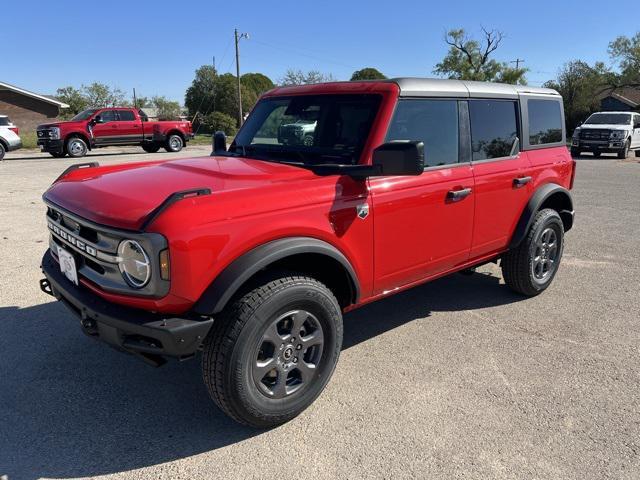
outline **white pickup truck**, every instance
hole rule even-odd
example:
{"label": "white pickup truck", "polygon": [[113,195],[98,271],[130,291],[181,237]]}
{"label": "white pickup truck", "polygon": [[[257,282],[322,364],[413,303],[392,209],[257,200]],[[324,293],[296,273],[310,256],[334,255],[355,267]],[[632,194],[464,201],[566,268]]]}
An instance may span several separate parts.
{"label": "white pickup truck", "polygon": [[618,158],[626,158],[631,150],[635,151],[636,157],[640,157],[640,114],[632,112],[599,112],[593,114],[581,125],[574,131],[571,147],[572,156],[579,156],[583,151],[592,152],[595,157],[599,157],[601,153],[617,153]]}

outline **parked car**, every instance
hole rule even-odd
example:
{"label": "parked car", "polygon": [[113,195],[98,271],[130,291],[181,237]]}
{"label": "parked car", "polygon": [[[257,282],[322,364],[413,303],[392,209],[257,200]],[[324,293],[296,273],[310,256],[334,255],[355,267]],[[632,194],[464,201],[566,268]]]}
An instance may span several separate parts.
{"label": "parked car", "polygon": [[78,114],[69,121],[44,124],[37,127],[38,146],[58,159],[67,155],[71,157],[84,157],[90,149],[112,146],[140,145],[146,152],[155,153],[163,146],[167,152],[179,152],[193,136],[191,122],[182,120],[172,121],[149,121],[144,111],[133,108],[116,107],[112,108],[88,109]]}
{"label": "parked car", "polygon": [[640,156],[640,114],[631,112],[599,112],[593,114],[581,125],[575,129],[572,140],[571,149],[572,156],[579,156],[583,151],[592,152],[595,157],[599,157],[603,153],[617,153],[618,158],[626,158],[630,151],[635,151],[635,156]]}
{"label": "parked car", "polygon": [[284,124],[279,127],[278,132],[278,141],[282,144],[302,144],[308,146],[312,146],[314,142],[314,137],[317,121],[305,120],[299,120],[294,123]]}
{"label": "parked car", "polygon": [[[79,318],[84,332],[159,366],[169,357],[188,359],[201,350],[204,381],[214,402],[237,422],[266,428],[290,420],[311,404],[326,386],[338,361],[343,335],[342,313],[430,280],[490,262],[500,262],[506,285],[523,296],[538,295],[551,285],[561,262],[565,233],[573,227],[574,211],[571,193],[576,166],[566,146],[562,99],[553,89],[449,80],[400,79],[277,88],[263,95],[227,150],[224,133],[215,134],[213,156],[127,165],[80,164],[65,171],[44,194],[50,240],[42,261],[41,289],[65,303]],[[278,141],[278,125],[293,123],[314,109],[319,112],[313,145]]]}
{"label": "parked car", "polygon": [[19,128],[12,123],[8,116],[4,115],[0,115],[0,161],[3,160],[6,152],[16,150],[22,147],[22,142],[19,133]]}

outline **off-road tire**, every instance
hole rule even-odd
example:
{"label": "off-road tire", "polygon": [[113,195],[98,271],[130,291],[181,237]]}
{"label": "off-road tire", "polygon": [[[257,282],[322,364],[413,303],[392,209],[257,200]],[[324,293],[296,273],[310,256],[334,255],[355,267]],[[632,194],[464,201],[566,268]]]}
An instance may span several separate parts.
{"label": "off-road tire", "polygon": [[171,134],[166,140],[164,148],[167,152],[171,152],[175,153],[181,151],[183,148],[185,143],[183,139],[180,135],[176,134]]}
{"label": "off-road tire", "polygon": [[148,144],[142,145],[142,148],[145,152],[150,153],[154,153],[158,152],[161,147],[158,144],[154,143],[152,144]]}
{"label": "off-road tire", "polygon": [[[247,293],[239,297],[216,318],[212,329],[204,343],[202,359],[203,378],[212,399],[223,412],[240,423],[258,428],[268,428],[284,423],[297,416],[318,397],[331,377],[338,359],[342,343],[343,332],[341,308],[332,292],[323,284],[313,278],[282,272],[255,283],[255,288],[249,287]],[[255,379],[254,370],[256,355],[260,355],[267,329],[274,325],[274,321],[291,311],[307,311],[312,313],[321,325],[324,342],[315,372],[300,390],[283,398],[269,398],[261,389]]]}
{"label": "off-road tire", "polygon": [[88,151],[88,147],[84,139],[80,137],[70,137],[65,143],[65,150],[69,157],[76,158],[84,157]]}
{"label": "off-road tire", "polygon": [[66,153],[64,152],[49,152],[50,155],[55,158],[62,158],[66,156]]}
{"label": "off-road tire", "polygon": [[4,159],[6,152],[4,145],[0,142],[0,161],[2,161]]}
{"label": "off-road tire", "polygon": [[630,139],[625,142],[625,145],[623,149],[619,151],[617,155],[618,159],[626,159],[629,153],[630,149]]}
{"label": "off-road tire", "polygon": [[635,151],[635,156],[636,158],[640,158],[640,149],[636,150]]}
{"label": "off-road tire", "polygon": [[[501,259],[501,268],[505,283],[513,290],[527,296],[534,296],[540,294],[550,285],[558,270],[564,248],[564,227],[558,212],[552,209],[543,209],[537,213],[525,237],[517,247],[508,251]],[[535,279],[533,266],[535,262],[538,241],[541,235],[549,228],[553,229],[558,242],[557,251],[554,261],[554,268],[545,279]]]}

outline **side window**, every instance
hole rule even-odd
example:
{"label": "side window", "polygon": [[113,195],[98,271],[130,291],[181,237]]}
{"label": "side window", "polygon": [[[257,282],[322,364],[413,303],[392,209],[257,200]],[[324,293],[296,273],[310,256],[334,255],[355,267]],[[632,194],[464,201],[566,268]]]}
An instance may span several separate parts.
{"label": "side window", "polygon": [[116,121],[116,117],[115,110],[107,110],[100,112],[99,115],[104,123],[115,121]]}
{"label": "side window", "polygon": [[118,114],[120,122],[121,121],[134,121],[135,117],[132,111],[128,110],[118,110]]}
{"label": "side window", "polygon": [[472,146],[472,160],[477,161],[510,156],[513,146],[518,134],[516,105],[515,101],[493,100],[469,100],[469,106]]}
{"label": "side window", "polygon": [[411,99],[407,100],[399,100],[385,140],[387,142],[403,140],[407,141],[423,141],[425,148],[425,167],[428,167],[458,163],[459,134],[458,117],[458,102],[454,100],[426,100]]}
{"label": "side window", "polygon": [[531,99],[527,101],[529,129],[529,141],[530,145],[539,145],[555,143],[562,141],[562,117],[559,101],[551,100],[535,100]]}

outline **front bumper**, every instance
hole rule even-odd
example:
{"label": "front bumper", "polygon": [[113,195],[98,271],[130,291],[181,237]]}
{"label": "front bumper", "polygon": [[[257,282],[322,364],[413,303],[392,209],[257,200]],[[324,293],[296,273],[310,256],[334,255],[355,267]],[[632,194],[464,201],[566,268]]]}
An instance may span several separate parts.
{"label": "front bumper", "polygon": [[580,140],[572,139],[572,148],[587,151],[594,151],[608,153],[615,153],[623,149],[625,145],[625,140],[598,141]]}
{"label": "front bumper", "polygon": [[23,145],[21,139],[13,142],[9,142],[7,151],[14,151],[19,149],[22,148]]}
{"label": "front bumper", "polygon": [[83,331],[90,336],[96,337],[121,350],[138,355],[156,365],[164,364],[164,357],[173,357],[184,359],[194,355],[201,345],[213,323],[213,318],[181,318],[164,316],[141,310],[131,308],[108,302],[84,287],[74,285],[60,272],[59,265],[48,249],[43,258],[41,267],[45,277],[40,283],[42,290],[60,300],[79,318]]}
{"label": "front bumper", "polygon": [[64,144],[62,140],[38,139],[37,144],[41,147],[41,151],[61,154],[64,150]]}

